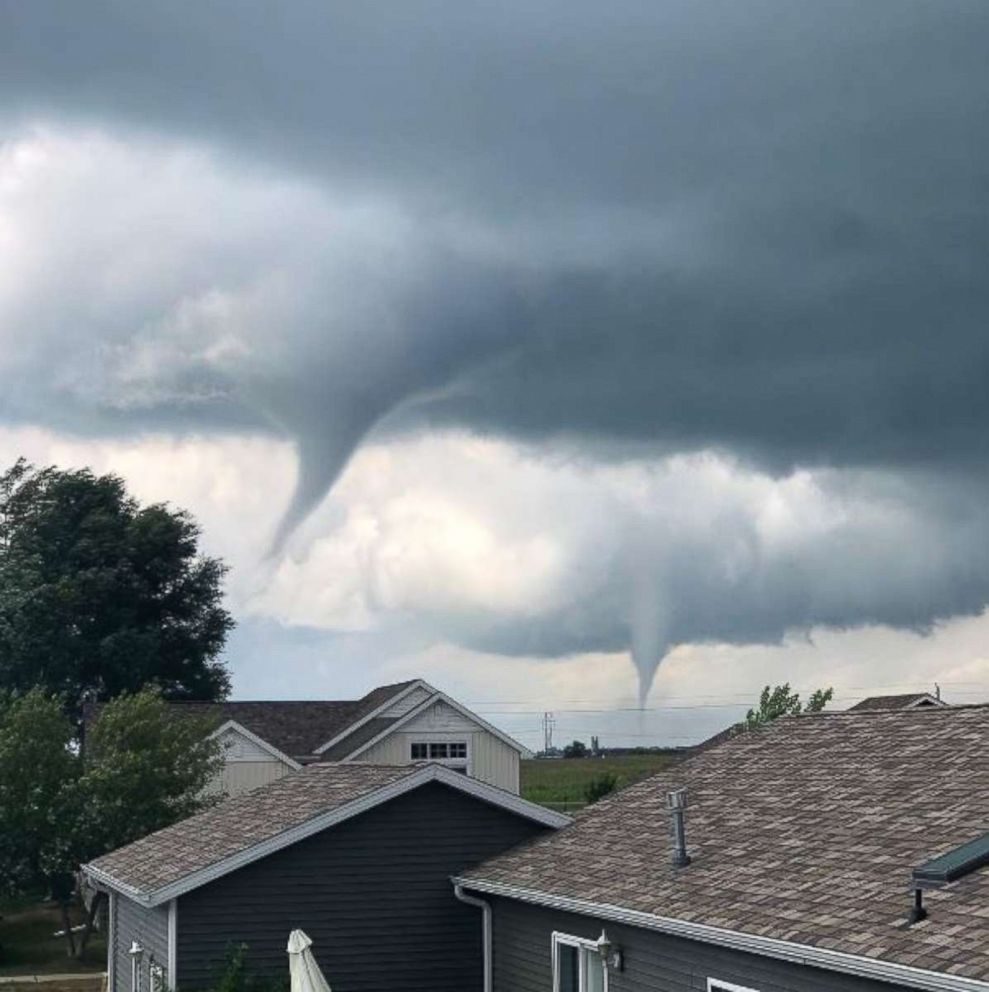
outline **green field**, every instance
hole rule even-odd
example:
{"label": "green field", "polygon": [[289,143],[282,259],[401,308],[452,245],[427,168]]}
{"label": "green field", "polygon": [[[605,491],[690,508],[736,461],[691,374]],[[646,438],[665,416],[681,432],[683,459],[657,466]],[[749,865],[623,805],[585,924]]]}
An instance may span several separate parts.
{"label": "green field", "polygon": [[585,803],[585,790],[590,782],[603,774],[612,773],[618,776],[620,788],[667,768],[676,762],[674,758],[665,754],[638,754],[601,758],[553,759],[534,759],[521,761],[521,789],[523,797],[534,802],[555,807],[575,808]]}
{"label": "green field", "polygon": [[[92,935],[82,960],[68,958],[65,937],[56,938],[52,935],[62,927],[60,911],[55,903],[21,901],[0,903],[0,976],[92,972],[104,971],[106,966],[106,946],[104,936],[97,932]],[[73,906],[70,912],[73,925],[83,922],[82,910]]]}

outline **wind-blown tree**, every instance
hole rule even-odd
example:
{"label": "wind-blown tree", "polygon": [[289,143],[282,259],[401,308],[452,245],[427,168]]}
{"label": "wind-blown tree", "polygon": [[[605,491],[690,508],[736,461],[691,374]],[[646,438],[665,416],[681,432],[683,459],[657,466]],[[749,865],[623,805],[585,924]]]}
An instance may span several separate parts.
{"label": "wind-blown tree", "polygon": [[[105,705],[90,730],[82,752],[74,744],[75,729],[60,700],[35,688],[18,697],[0,699],[0,889],[5,894],[37,892],[43,888],[61,902],[69,954],[77,953],[68,919],[68,902],[72,889],[71,873],[82,863],[204,809],[222,796],[209,787],[224,764],[219,740],[209,736],[215,725],[194,717],[176,717],[154,690],[122,695]],[[94,899],[86,927],[77,951],[83,952],[100,902]]]}
{"label": "wind-blown tree", "polygon": [[158,503],[143,507],[127,493],[123,480],[112,474],[97,476],[87,469],[66,471],[51,466],[38,470],[22,459],[0,477],[0,688],[17,695],[37,685],[64,700],[68,714],[78,722],[84,700],[106,700],[153,684],[169,699],[219,699],[229,692],[229,676],[219,657],[233,622],[222,604],[222,582],[226,569],[221,561],[198,553],[199,527],[190,515]]}
{"label": "wind-blown tree", "polygon": [[799,694],[791,692],[790,683],[773,687],[765,686],[760,697],[758,709],[750,709],[742,726],[746,729],[755,729],[786,715],[797,715],[803,712],[809,713],[822,711],[833,697],[833,688],[815,690],[811,695],[806,705],[802,704]]}

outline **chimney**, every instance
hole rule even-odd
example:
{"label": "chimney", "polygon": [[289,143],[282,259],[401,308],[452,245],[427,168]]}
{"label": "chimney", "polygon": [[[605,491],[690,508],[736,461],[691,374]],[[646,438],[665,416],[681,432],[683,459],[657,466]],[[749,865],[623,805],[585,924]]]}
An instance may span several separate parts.
{"label": "chimney", "polygon": [[684,812],[688,804],[686,788],[681,788],[667,793],[667,801],[671,816],[671,827],[673,842],[672,865],[677,868],[683,868],[690,864],[691,860],[687,852],[685,835]]}

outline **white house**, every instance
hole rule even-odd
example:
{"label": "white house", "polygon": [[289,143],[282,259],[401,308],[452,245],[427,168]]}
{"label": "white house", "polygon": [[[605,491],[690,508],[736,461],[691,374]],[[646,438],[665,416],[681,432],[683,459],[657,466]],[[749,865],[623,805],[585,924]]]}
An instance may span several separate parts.
{"label": "white house", "polygon": [[357,701],[259,701],[169,704],[179,713],[209,716],[221,722],[216,732],[225,745],[226,761],[219,786],[229,795],[236,795],[302,769],[313,762],[358,762],[382,765],[399,765],[423,761],[436,762],[512,793],[519,794],[519,761],[532,755],[524,746],[424,680],[418,679],[377,688]]}

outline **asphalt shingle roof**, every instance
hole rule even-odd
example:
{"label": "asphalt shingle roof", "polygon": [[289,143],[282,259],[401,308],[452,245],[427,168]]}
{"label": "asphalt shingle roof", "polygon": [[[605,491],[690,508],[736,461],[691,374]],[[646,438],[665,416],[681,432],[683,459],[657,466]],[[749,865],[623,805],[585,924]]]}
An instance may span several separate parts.
{"label": "asphalt shingle roof", "polygon": [[334,763],[311,765],[303,771],[280,779],[264,787],[226,800],[206,811],[161,830],[94,860],[90,866],[110,876],[121,885],[149,894],[324,814],[420,771],[421,765],[391,766]]}
{"label": "asphalt shingle roof", "polygon": [[[597,903],[989,981],[989,867],[924,896],[930,918],[909,928],[904,925],[912,901],[911,869],[986,832],[989,821],[989,706],[806,715],[782,719],[759,731],[742,734],[671,769],[606,798],[578,815],[574,825],[488,861],[466,877]],[[666,792],[682,785],[690,789],[685,831],[693,863],[685,869],[672,869]]]}
{"label": "asphalt shingle roof", "polygon": [[[932,698],[929,693],[923,692],[921,693],[901,694],[867,697],[848,709],[851,711],[870,710],[895,710],[908,708],[919,701]],[[933,701],[930,705],[936,705]]]}

